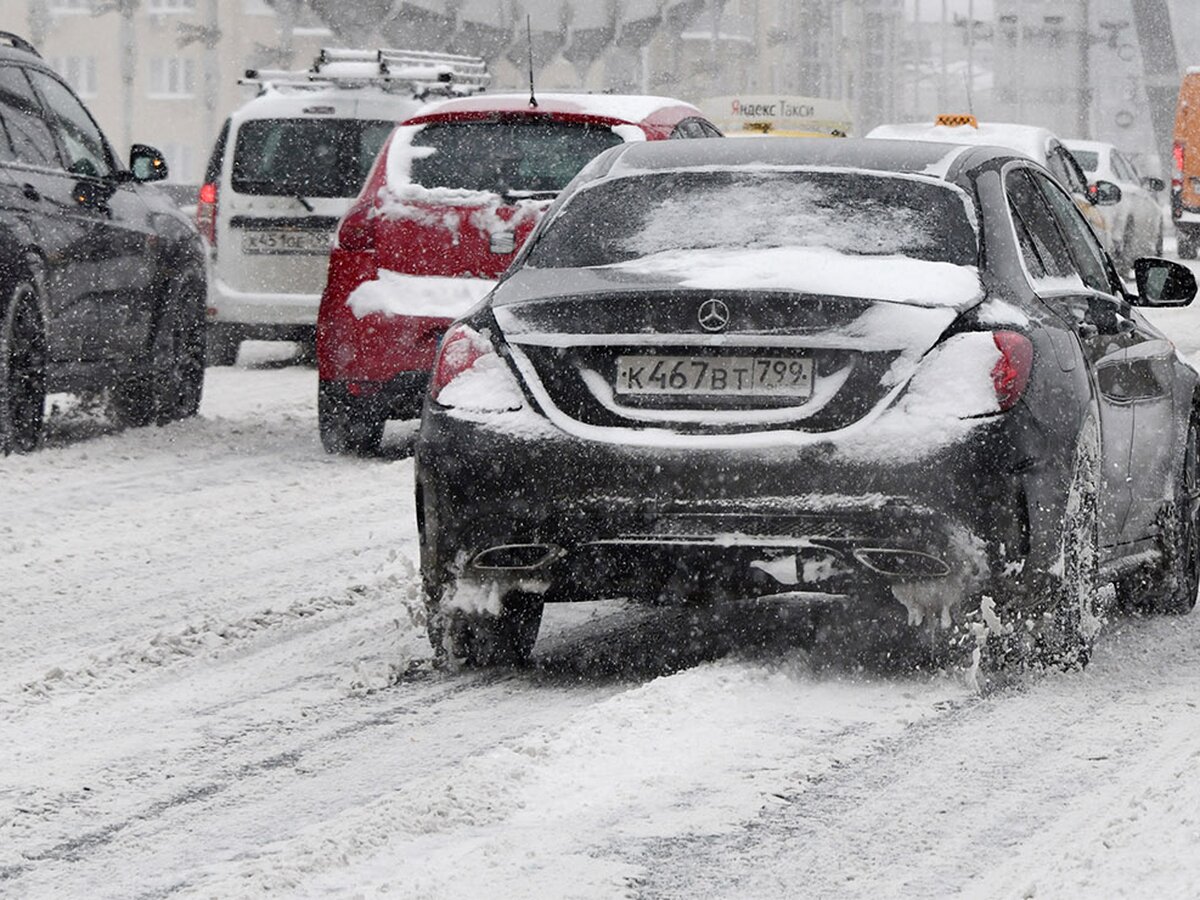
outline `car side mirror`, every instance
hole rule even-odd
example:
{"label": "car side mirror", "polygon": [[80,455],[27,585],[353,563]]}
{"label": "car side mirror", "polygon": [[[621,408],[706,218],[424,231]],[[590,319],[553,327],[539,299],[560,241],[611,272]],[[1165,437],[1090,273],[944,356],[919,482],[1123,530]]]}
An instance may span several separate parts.
{"label": "car side mirror", "polygon": [[138,182],[152,182],[164,180],[168,177],[169,171],[166,161],[161,152],[153,147],[141,144],[134,144],[130,150],[129,168],[134,180]]}
{"label": "car side mirror", "polygon": [[1088,186],[1088,197],[1095,206],[1109,206],[1118,204],[1122,198],[1122,193],[1120,187],[1111,182],[1100,180]]}
{"label": "car side mirror", "polygon": [[1141,180],[1142,185],[1145,189],[1156,193],[1165,190],[1166,185],[1163,179],[1151,176],[1144,176]]}
{"label": "car side mirror", "polygon": [[1197,282],[1191,269],[1179,263],[1161,258],[1139,258],[1134,263],[1138,295],[1134,300],[1134,305],[1148,307],[1180,307],[1189,305],[1197,293]]}

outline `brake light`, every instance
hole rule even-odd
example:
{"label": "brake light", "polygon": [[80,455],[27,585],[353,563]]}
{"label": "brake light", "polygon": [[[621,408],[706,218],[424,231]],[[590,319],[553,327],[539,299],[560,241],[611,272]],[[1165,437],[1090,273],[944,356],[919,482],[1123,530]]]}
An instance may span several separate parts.
{"label": "brake light", "polygon": [[1172,186],[1176,188],[1182,188],[1183,184],[1183,176],[1185,157],[1185,148],[1183,143],[1176,141],[1173,145],[1173,154],[1174,170],[1172,178]]}
{"label": "brake light", "polygon": [[197,226],[201,234],[211,246],[216,247],[216,230],[218,191],[217,183],[207,183],[202,185],[199,191],[196,218]]}
{"label": "brake light", "polygon": [[997,400],[1001,411],[1007,411],[1016,404],[1027,386],[1032,367],[1033,357],[1033,345],[1027,336],[1016,332],[1006,331],[993,332],[993,340],[1002,357],[994,365],[991,373]]}
{"label": "brake light", "polygon": [[337,238],[337,244],[340,249],[351,252],[368,252],[374,250],[375,225],[373,205],[359,201],[345,215],[339,227]]}
{"label": "brake light", "polygon": [[463,324],[451,328],[443,338],[434,367],[430,385],[430,397],[436,400],[441,391],[458,376],[470,369],[481,359],[496,352],[489,341],[473,329]]}

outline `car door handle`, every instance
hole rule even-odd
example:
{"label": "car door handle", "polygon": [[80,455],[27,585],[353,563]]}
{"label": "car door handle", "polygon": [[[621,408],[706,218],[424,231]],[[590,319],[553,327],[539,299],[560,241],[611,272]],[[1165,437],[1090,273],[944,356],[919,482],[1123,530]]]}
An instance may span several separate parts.
{"label": "car door handle", "polygon": [[35,202],[41,200],[41,195],[34,185],[26,182],[23,186],[23,194],[27,199]]}

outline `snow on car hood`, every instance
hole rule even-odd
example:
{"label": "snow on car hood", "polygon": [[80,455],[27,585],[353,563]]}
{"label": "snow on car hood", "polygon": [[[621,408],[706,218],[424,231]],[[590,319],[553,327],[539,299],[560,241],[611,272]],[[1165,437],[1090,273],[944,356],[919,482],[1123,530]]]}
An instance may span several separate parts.
{"label": "snow on car hood", "polygon": [[857,297],[925,306],[943,306],[964,310],[983,298],[977,267],[898,256],[869,256],[844,254],[824,247],[776,247],[758,249],[667,251],[604,267],[643,276],[662,276],[688,288],[759,290],[784,290],[833,296]]}

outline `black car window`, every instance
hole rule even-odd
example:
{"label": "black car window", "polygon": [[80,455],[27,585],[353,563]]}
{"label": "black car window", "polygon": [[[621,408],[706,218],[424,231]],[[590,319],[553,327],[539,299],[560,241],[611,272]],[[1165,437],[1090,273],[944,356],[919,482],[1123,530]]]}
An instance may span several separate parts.
{"label": "black car window", "polygon": [[427,188],[443,187],[493,192],[502,194],[516,192],[556,192],[562,190],[584,165],[601,152],[623,142],[610,126],[555,121],[538,118],[452,123],[429,123],[411,138],[413,148],[431,148],[433,152],[414,156],[411,165],[411,182]]}
{"label": "black car window", "polygon": [[709,137],[700,121],[695,118],[689,118],[684,120],[677,124],[670,135],[670,139],[691,139]]}
{"label": "black car window", "polygon": [[1047,167],[1070,193],[1074,194],[1087,195],[1087,178],[1079,164],[1066,148],[1056,142],[1050,148],[1047,159]]}
{"label": "black car window", "polygon": [[1010,208],[1018,230],[1018,235],[1028,271],[1034,279],[1053,278],[1074,278],[1079,274],[1067,246],[1043,197],[1031,180],[1025,167],[1009,170],[1005,178],[1005,186]]}
{"label": "black car window", "polygon": [[1105,261],[1104,251],[1073,200],[1063,192],[1061,188],[1040,172],[1032,172],[1031,176],[1040,188],[1059,224],[1081,276],[1088,287],[1104,293],[1118,293],[1111,281]]}
{"label": "black car window", "polygon": [[238,128],[233,153],[231,183],[235,192],[254,195],[324,197],[355,197],[361,189],[380,149],[395,125],[390,121],[335,118],[246,119]]}
{"label": "black car window", "polygon": [[853,171],[768,171],[752,170],[672,171],[610,179],[574,193],[542,232],[527,261],[533,267],[584,267],[614,264],[662,253],[732,249],[813,248],[848,256],[899,256],[964,265],[978,264],[978,239],[962,193],[943,182]]}
{"label": "black car window", "polygon": [[723,137],[722,132],[711,123],[705,120],[698,120],[700,127],[703,132],[703,136],[708,137]]}
{"label": "black car window", "polygon": [[22,69],[16,66],[0,66],[0,125],[8,144],[12,159],[18,162],[40,167],[57,168],[61,166],[53,136],[49,126],[43,117],[40,105]]}
{"label": "black car window", "polygon": [[66,157],[67,169],[74,174],[83,176],[106,177],[113,175],[117,167],[111,151],[102,133],[89,113],[64,84],[41,71],[31,70],[29,74],[34,86],[43,96],[48,113],[47,117],[57,134]]}

